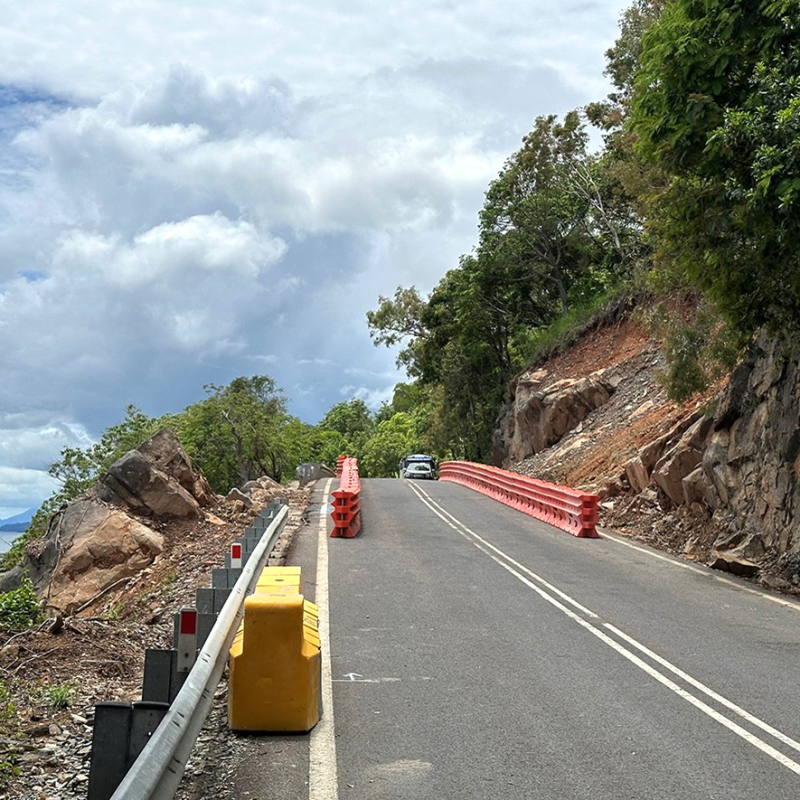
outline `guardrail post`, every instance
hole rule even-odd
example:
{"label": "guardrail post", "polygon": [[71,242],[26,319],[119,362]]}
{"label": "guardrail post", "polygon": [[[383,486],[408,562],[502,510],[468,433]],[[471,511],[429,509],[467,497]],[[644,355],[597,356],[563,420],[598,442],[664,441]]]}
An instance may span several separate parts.
{"label": "guardrail post", "polygon": [[152,649],[148,648],[145,652],[144,669],[142,692],[142,701],[160,702],[170,705],[178,694],[189,672],[178,670],[178,654],[177,650]]}
{"label": "guardrail post", "polygon": [[211,570],[212,588],[219,589],[229,589],[233,588],[242,572],[242,569],[224,568],[215,568]]}
{"label": "guardrail post", "polygon": [[176,670],[182,673],[188,673],[196,661],[197,649],[197,633],[198,613],[196,608],[187,607],[180,610],[178,617],[178,632],[176,645],[177,655]]}
{"label": "guardrail post", "polygon": [[231,591],[229,588],[198,588],[195,593],[196,597],[196,606],[200,615],[216,615],[221,611]]}
{"label": "guardrail post", "polygon": [[112,796],[164,717],[169,707],[167,703],[157,702],[138,702],[134,703],[109,702],[96,704],[87,800],[109,800]]}

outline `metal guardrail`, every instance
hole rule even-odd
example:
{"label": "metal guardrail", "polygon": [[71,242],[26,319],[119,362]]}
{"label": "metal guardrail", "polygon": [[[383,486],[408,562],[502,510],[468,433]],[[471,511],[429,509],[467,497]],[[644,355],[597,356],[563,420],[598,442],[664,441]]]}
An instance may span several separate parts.
{"label": "metal guardrail", "polygon": [[228,652],[244,613],[244,600],[254,589],[261,571],[286,523],[289,506],[283,506],[265,532],[243,570],[221,612],[182,688],[149,741],[113,795],[112,800],[172,800],[182,777],[194,744],[211,707],[216,687],[219,682],[227,660]]}

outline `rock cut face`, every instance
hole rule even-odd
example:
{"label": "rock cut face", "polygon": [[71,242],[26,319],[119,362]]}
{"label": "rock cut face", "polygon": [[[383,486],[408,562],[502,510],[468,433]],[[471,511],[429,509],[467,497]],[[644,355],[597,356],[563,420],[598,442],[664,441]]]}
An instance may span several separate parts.
{"label": "rock cut face", "polygon": [[574,379],[564,379],[545,386],[547,375],[546,369],[535,372],[523,374],[517,382],[513,409],[507,417],[509,425],[504,437],[508,448],[508,460],[520,461],[553,445],[567,433],[575,428],[593,411],[608,401],[616,389],[615,382],[606,377],[606,370],[600,370],[585,377]]}
{"label": "rock cut face", "polygon": [[93,499],[85,498],[72,503],[55,518],[56,524],[48,535],[48,542],[38,564],[43,577],[49,573],[49,580],[45,594],[48,604],[68,613],[74,613],[83,605],[120,580],[137,574],[163,552],[164,542],[162,535],[139,522],[121,510],[107,507]]}

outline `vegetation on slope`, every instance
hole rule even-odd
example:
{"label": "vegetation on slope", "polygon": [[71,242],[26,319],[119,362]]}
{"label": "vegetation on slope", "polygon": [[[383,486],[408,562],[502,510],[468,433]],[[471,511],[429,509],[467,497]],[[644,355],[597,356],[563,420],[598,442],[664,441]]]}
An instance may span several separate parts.
{"label": "vegetation on slope", "polygon": [[[513,374],[539,355],[541,343],[575,329],[569,317],[600,305],[608,294],[647,298],[651,317],[666,345],[668,390],[675,400],[699,391],[742,356],[760,326],[768,326],[777,334],[795,335],[800,325],[800,179],[796,176],[800,153],[800,40],[794,3],[787,0],[753,2],[713,0],[637,0],[622,16],[619,38],[608,52],[606,73],[615,86],[608,98],[567,114],[561,122],[553,115],[540,117],[488,189],[480,216],[478,242],[424,299],[414,287],[399,287],[393,298],[380,297],[378,308],[367,315],[375,345],[404,345],[397,358],[421,391],[439,400],[426,408],[431,418],[445,425],[450,450],[477,460],[488,458],[494,424]],[[588,125],[601,129],[604,144],[598,153],[588,150]],[[681,302],[682,316],[670,314],[675,294],[693,303]]]}

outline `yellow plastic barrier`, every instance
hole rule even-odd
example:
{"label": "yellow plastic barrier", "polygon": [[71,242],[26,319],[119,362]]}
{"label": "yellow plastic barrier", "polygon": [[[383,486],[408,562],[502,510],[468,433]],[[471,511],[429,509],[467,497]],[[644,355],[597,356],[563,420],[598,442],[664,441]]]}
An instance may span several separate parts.
{"label": "yellow plastic barrier", "polygon": [[321,715],[321,700],[320,643],[318,631],[318,610],[314,604],[305,600],[300,592],[301,580],[299,567],[268,567],[261,573],[255,593],[245,600],[244,622],[237,633],[231,648],[228,705],[228,723],[231,730],[269,732],[307,732],[317,724]]}

